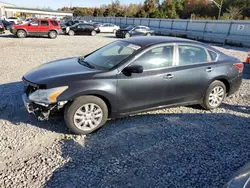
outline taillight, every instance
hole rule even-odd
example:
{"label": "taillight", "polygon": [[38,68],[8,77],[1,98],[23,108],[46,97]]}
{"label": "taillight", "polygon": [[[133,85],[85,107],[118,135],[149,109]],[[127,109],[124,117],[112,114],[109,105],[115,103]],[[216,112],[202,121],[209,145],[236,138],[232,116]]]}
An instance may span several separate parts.
{"label": "taillight", "polygon": [[242,63],[236,63],[234,64],[233,64],[237,69],[238,67],[239,73],[242,73],[244,68],[244,64]]}
{"label": "taillight", "polygon": [[0,28],[3,28],[3,26],[4,25],[0,24]]}

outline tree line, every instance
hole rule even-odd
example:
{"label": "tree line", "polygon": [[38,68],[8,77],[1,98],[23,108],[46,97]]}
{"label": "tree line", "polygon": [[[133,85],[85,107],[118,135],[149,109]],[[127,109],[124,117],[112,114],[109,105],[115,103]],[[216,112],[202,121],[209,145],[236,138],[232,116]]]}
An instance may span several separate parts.
{"label": "tree line", "polygon": [[[214,0],[214,3],[210,0],[164,0],[160,2],[159,0],[145,0],[144,3],[136,4],[122,5],[119,0],[116,0],[106,5],[102,5],[99,7],[91,8],[71,7],[73,8],[64,7],[59,10],[66,11],[73,11],[75,16],[84,16],[107,17],[126,17],[149,18],[155,18],[178,19],[209,19],[213,20],[217,19],[228,20],[246,20],[250,19],[250,0]],[[220,17],[219,14],[219,8],[222,2]]]}

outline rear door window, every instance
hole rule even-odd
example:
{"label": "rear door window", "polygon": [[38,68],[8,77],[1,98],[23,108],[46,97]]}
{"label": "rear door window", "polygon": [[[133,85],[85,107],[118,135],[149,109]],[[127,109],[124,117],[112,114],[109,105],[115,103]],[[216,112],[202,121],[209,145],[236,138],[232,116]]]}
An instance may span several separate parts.
{"label": "rear door window", "polygon": [[77,28],[84,28],[84,25],[79,24],[78,26],[77,24]]}
{"label": "rear door window", "polygon": [[94,29],[94,26],[92,25],[86,25],[86,28],[90,29]]}
{"label": "rear door window", "polygon": [[206,50],[203,48],[198,46],[184,45],[180,45],[178,46],[179,54],[179,65],[181,66],[185,65],[189,65],[201,63],[205,63],[208,62],[208,58]]}
{"label": "rear door window", "polygon": [[41,26],[49,26],[49,22],[46,20],[41,20]]}

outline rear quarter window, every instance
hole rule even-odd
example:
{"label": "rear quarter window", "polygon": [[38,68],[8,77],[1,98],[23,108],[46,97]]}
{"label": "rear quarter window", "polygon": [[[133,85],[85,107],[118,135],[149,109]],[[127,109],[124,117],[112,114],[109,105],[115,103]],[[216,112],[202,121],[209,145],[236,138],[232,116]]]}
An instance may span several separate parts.
{"label": "rear quarter window", "polygon": [[217,61],[219,55],[217,53],[210,50],[208,50],[208,52],[212,61]]}
{"label": "rear quarter window", "polygon": [[54,20],[50,21],[53,26],[58,26],[58,22],[56,21],[52,21]]}

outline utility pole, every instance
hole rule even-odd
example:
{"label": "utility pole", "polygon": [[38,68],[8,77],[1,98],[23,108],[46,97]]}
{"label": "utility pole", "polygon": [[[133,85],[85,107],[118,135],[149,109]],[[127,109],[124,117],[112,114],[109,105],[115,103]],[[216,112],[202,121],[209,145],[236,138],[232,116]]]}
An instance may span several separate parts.
{"label": "utility pole", "polygon": [[220,18],[223,4],[223,0],[221,0],[221,3],[220,4],[215,1],[216,0],[209,0],[212,2],[219,8],[218,21]]}

